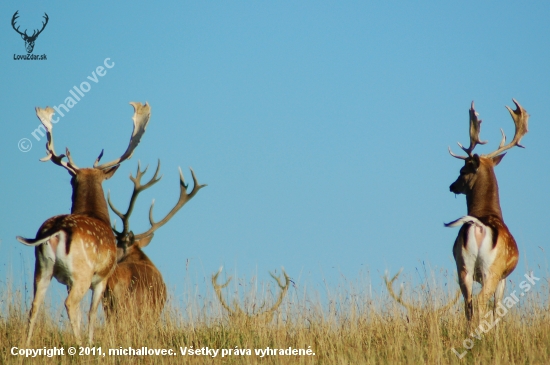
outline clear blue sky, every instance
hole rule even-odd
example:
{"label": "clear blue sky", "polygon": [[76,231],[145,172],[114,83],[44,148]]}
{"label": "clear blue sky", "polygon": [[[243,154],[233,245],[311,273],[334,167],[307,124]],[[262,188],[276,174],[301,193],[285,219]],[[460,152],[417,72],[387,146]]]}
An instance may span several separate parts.
{"label": "clear blue sky", "polygon": [[[4,1],[0,3],[0,67],[2,138],[0,145],[1,194],[0,225],[0,291],[10,276],[18,286],[33,276],[34,252],[16,241],[15,236],[33,237],[44,219],[70,211],[70,174],[52,163],[38,162],[45,154],[45,138],[38,142],[30,133],[40,125],[33,108],[63,104],[71,88],[88,81],[92,89],[53,127],[57,151],[69,147],[77,165],[90,167],[102,148],[107,161],[118,157],[126,147],[132,127],[130,101],[150,102],[153,113],[146,133],[132,160],[124,162],[114,177],[103,184],[119,208],[125,209],[133,186],[127,176],[135,171],[138,160],[154,168],[160,158],[164,179],[141,196],[131,221],[135,233],[148,229],[147,208],[155,197],[155,217],[163,217],[178,197],[178,165],[190,181],[188,166],[193,167],[201,183],[209,184],[159,232],[145,252],[159,267],[170,287],[181,293],[186,264],[200,290],[210,290],[209,276],[222,265],[231,273],[268,280],[268,271],[284,267],[298,284],[322,287],[323,280],[335,285],[341,278],[355,279],[369,272],[375,286],[386,269],[395,272],[402,267],[411,275],[424,263],[455,272],[451,249],[458,230],[442,226],[466,213],[465,198],[448,192],[462,164],[448,154],[446,147],[468,142],[468,108],[473,99],[483,121],[481,137],[490,141],[476,152],[487,153],[498,147],[501,127],[511,139],[514,125],[505,107],[515,97],[531,115],[528,135],[522,140],[527,149],[513,148],[496,169],[504,218],[519,245],[520,261],[512,279],[516,281],[528,268],[546,276],[548,239],[549,178],[550,94],[550,5],[543,2],[453,2],[197,1],[134,2],[127,4],[99,1],[87,4],[38,1]],[[21,30],[39,28],[45,11],[50,21],[36,41],[34,54],[47,54],[47,61],[14,61],[14,54],[26,54],[23,39],[11,28],[11,18],[18,9]],[[95,84],[86,78],[108,57],[115,65]],[[23,154],[17,147],[23,137],[33,142],[31,150]]]}

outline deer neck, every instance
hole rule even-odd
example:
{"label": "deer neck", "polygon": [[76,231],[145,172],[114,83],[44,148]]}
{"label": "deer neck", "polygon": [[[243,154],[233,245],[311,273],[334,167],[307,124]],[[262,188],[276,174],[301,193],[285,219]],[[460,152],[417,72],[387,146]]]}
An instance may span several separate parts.
{"label": "deer neck", "polygon": [[476,217],[480,217],[492,215],[502,219],[502,213],[500,205],[497,180],[493,169],[485,166],[481,166],[478,171],[476,180],[471,190],[466,196],[467,200],[468,215]]}
{"label": "deer neck", "polygon": [[79,214],[84,215],[98,219],[110,225],[110,220],[107,205],[102,187],[100,182],[86,181],[73,188],[73,192],[71,214]]}
{"label": "deer neck", "polygon": [[119,261],[120,264],[120,262],[131,263],[136,263],[153,265],[154,266],[150,259],[148,257],[139,247],[135,247],[130,254],[129,254]]}

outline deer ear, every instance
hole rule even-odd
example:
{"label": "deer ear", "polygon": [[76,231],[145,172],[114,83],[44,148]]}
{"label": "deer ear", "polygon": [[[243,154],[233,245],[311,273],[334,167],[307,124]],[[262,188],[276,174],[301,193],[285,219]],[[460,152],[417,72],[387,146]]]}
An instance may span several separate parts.
{"label": "deer ear", "polygon": [[136,240],[136,244],[141,248],[143,248],[147,246],[150,243],[154,236],[154,234],[152,234],[150,235],[138,240]]}
{"label": "deer ear", "polygon": [[496,166],[500,163],[502,159],[506,154],[507,153],[503,153],[503,154],[493,157],[492,159],[494,166]]}
{"label": "deer ear", "polygon": [[478,154],[474,154],[473,159],[472,157],[472,162],[476,171],[477,171],[480,165],[481,164],[479,155]]}
{"label": "deer ear", "polygon": [[105,176],[105,180],[110,179],[114,174],[117,170],[119,168],[120,164],[112,167],[108,168],[104,170],[103,171]]}

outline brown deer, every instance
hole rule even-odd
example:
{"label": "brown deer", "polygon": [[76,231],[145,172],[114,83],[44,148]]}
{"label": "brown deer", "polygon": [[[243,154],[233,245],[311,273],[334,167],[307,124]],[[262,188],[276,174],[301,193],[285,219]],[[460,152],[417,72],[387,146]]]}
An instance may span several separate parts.
{"label": "brown deer", "polygon": [[504,222],[499,201],[498,187],[494,169],[505,155],[503,152],[515,146],[522,147],[520,141],[528,131],[528,114],[518,102],[513,99],[516,110],[506,107],[510,113],[515,124],[515,134],[510,144],[505,144],[506,138],[502,130],[502,140],[497,150],[486,155],[471,154],[477,144],[486,144],[479,139],[481,123],[472,103],[470,111],[470,145],[467,149],[458,143],[461,148],[466,152],[468,156],[457,156],[449,149],[450,155],[465,161],[457,180],[450,185],[450,191],[456,194],[466,194],[468,215],[444,225],[448,227],[461,227],[453,247],[453,252],[457,267],[459,283],[465,302],[465,312],[467,320],[471,322],[473,315],[472,290],[474,280],[482,284],[482,289],[478,297],[478,313],[482,316],[486,314],[486,306],[489,299],[494,296],[495,309],[503,296],[507,277],[516,267],[519,256],[518,248],[514,239]]}
{"label": "brown deer", "polygon": [[128,315],[142,317],[147,314],[153,318],[158,317],[163,308],[166,301],[166,287],[160,272],[153,263],[142,250],[150,243],[156,230],[168,222],[187,202],[193,198],[198,191],[206,185],[199,185],[195,173],[191,170],[194,186],[190,193],[187,192],[187,186],[180,168],[180,196],[178,201],[169,213],[159,222],[155,222],[153,218],[154,200],[151,205],[149,213],[150,229],[140,234],[134,234],[130,229],[130,223],[129,219],[133,211],[136,200],[139,194],[159,181],[163,177],[157,177],[160,169],[160,160],[152,180],[142,185],[141,179],[148,169],[141,171],[139,163],[135,178],[131,174],[129,179],[133,182],[134,186],[127,212],[124,214],[115,208],[111,201],[109,195],[108,200],[109,205],[115,214],[122,220],[123,228],[120,232],[113,228],[117,242],[117,266],[107,282],[107,286],[104,296],[104,308],[109,319],[118,313],[122,312]]}
{"label": "brown deer", "polygon": [[229,285],[232,278],[230,276],[225,283],[221,285],[217,284],[217,279],[223,268],[222,266],[217,273],[212,276],[212,284],[216,294],[223,308],[227,310],[232,321],[242,321],[246,323],[253,322],[263,324],[267,324],[272,320],[274,312],[276,311],[282,302],[288,290],[291,280],[284,270],[282,270],[285,280],[284,285],[281,281],[281,276],[278,277],[271,273],[270,274],[276,281],[281,291],[278,296],[277,300],[270,309],[263,311],[261,310],[265,307],[265,303],[256,311],[250,314],[240,308],[240,307],[236,299],[234,302],[233,307],[229,306],[223,297],[221,290]]}
{"label": "brown deer", "polygon": [[[119,158],[113,161],[99,165],[103,150],[95,162],[93,168],[77,168],[67,148],[66,155],[57,155],[54,149],[52,126],[53,109],[49,107],[45,109],[36,108],[37,115],[46,129],[48,141],[46,146],[48,155],[41,161],[50,161],[65,168],[72,175],[71,184],[73,189],[71,214],[59,215],[46,220],[39,229],[35,239],[16,238],[23,244],[35,247],[34,297],[29,317],[29,325],[26,344],[29,345],[39,309],[44,298],[52,276],[69,289],[65,305],[77,342],[80,343],[80,325],[81,321],[80,302],[89,288],[93,291],[89,317],[89,341],[93,343],[93,334],[98,306],[106,286],[107,279],[114,269],[116,262],[116,240],[110,226],[109,214],[102,186],[102,181],[111,178],[123,161],[130,158],[144,133],[150,117],[150,105],[133,102],[134,112],[134,128],[127,151]],[[63,161],[66,156],[69,161]]]}

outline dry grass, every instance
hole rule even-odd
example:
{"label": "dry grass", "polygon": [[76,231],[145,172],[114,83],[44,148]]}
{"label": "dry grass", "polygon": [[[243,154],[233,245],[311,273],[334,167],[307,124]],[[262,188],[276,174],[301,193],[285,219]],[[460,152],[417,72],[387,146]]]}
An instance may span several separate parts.
{"label": "dry grass", "polygon": [[[189,363],[204,364],[214,363],[241,364],[535,364],[550,364],[550,322],[547,279],[541,278],[534,288],[524,296],[501,319],[498,326],[482,334],[480,339],[473,339],[473,348],[460,360],[450,348],[455,348],[459,354],[465,351],[463,341],[468,338],[472,339],[466,331],[462,302],[441,314],[434,309],[454,296],[454,292],[445,291],[431,279],[416,287],[406,299],[421,308],[407,312],[382,290],[380,294],[372,295],[367,292],[368,285],[358,285],[345,281],[335,288],[326,287],[327,299],[320,299],[320,292],[300,285],[291,288],[274,320],[269,325],[242,320],[230,322],[217,302],[210,287],[206,298],[190,288],[184,295],[183,304],[176,305],[174,299],[170,300],[159,321],[144,320],[141,324],[128,318],[107,324],[101,323],[96,329],[96,347],[101,347],[106,356],[65,356],[49,358],[41,356],[33,361],[48,364],[86,363],[125,364]],[[23,347],[27,315],[21,291],[7,286],[0,295],[2,305],[0,313],[0,341],[5,349],[0,354],[0,363],[17,363],[25,359],[9,354],[12,346]],[[63,347],[66,353],[69,346],[76,346],[63,308],[49,308],[42,309],[33,338],[33,348]],[[138,356],[108,355],[108,349],[130,348],[139,349],[143,346],[176,350],[177,356]],[[206,347],[213,349],[251,349],[251,355],[231,355],[221,358],[221,350],[217,357],[180,355],[180,346],[195,349]],[[250,310],[265,298],[270,303],[276,296],[276,285],[269,283],[263,292],[247,290],[248,294],[240,296]],[[254,349],[268,348],[281,349],[311,349],[316,354],[311,356],[275,355],[262,357],[255,355]],[[517,295],[525,290],[509,287],[506,294],[516,290]]]}

